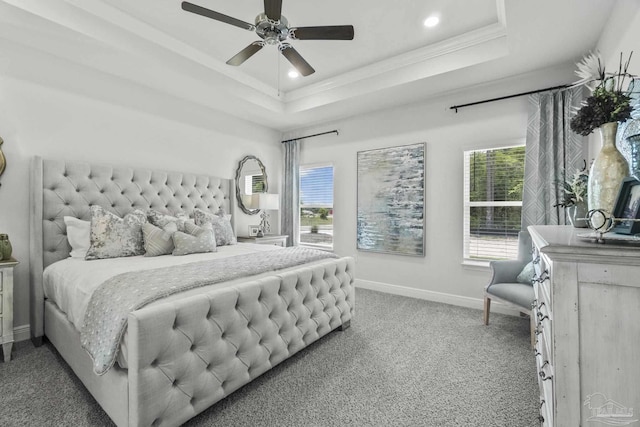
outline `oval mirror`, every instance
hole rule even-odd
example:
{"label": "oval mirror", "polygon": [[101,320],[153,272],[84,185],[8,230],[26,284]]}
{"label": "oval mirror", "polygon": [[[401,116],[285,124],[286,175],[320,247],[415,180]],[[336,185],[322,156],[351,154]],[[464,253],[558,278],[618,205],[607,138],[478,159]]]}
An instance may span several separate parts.
{"label": "oval mirror", "polygon": [[251,195],[257,193],[264,193],[268,191],[268,183],[266,171],[262,162],[256,156],[248,155],[240,161],[236,174],[235,180],[236,188],[236,196],[238,204],[241,209],[245,214],[252,215],[259,213],[260,209],[251,209]]}

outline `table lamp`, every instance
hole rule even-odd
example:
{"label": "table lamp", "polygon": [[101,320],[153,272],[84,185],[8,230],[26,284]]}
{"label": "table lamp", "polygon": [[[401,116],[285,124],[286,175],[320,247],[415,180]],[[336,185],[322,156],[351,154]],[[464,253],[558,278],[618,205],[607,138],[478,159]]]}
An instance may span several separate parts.
{"label": "table lamp", "polygon": [[279,194],[260,193],[256,193],[251,196],[251,209],[258,209],[262,210],[260,228],[258,233],[258,237],[262,237],[270,232],[269,215],[266,211],[269,210],[279,210]]}

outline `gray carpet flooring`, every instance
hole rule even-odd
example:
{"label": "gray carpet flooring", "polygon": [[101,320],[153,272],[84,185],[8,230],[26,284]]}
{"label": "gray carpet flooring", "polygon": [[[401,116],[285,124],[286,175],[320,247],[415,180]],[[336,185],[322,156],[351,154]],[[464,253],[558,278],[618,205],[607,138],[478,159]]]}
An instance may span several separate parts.
{"label": "gray carpet flooring", "polygon": [[[529,346],[528,319],[492,314],[490,326],[481,325],[481,311],[358,289],[356,295],[356,316],[349,330],[332,333],[234,393],[188,422],[187,426],[537,426],[538,394],[533,354]],[[50,344],[35,349],[29,342],[18,343],[11,362],[0,364],[0,426],[113,426],[110,420]]]}

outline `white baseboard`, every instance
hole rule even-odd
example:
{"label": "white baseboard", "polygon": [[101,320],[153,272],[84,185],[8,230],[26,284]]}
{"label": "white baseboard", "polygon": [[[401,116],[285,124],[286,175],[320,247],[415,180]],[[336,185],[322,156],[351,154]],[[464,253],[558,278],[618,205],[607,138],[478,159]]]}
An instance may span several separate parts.
{"label": "white baseboard", "polygon": [[16,326],[14,329],[14,340],[15,342],[24,341],[30,339],[30,325],[26,325]]}
{"label": "white baseboard", "polygon": [[[426,290],[366,280],[356,279],[355,283],[357,288],[367,289],[390,294],[403,296],[470,308],[474,309],[483,310],[483,299],[474,298],[457,295]],[[491,312],[495,312],[508,315],[519,316],[520,312],[497,301],[491,300]]]}

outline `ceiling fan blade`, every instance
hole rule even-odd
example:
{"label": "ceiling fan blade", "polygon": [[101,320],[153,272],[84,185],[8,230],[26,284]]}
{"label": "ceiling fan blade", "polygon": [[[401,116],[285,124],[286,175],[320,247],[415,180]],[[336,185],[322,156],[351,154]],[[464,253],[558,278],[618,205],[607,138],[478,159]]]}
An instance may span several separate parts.
{"label": "ceiling fan blade", "polygon": [[248,46],[226,62],[228,65],[237,66],[241,65],[243,63],[256,53],[261,50],[264,45],[264,42],[254,42]]}
{"label": "ceiling fan blade", "polygon": [[291,45],[287,44],[281,44],[279,48],[285,57],[297,70],[302,76],[307,76],[313,74],[315,71],[304,59]]}
{"label": "ceiling fan blade", "polygon": [[281,18],[282,4],[282,0],[264,0],[265,13],[270,20],[279,21]]}
{"label": "ceiling fan blade", "polygon": [[255,30],[255,26],[249,23],[243,21],[211,10],[188,2],[182,2],[182,9],[186,11],[190,12],[206,17],[251,31]]}
{"label": "ceiling fan blade", "polygon": [[354,27],[351,25],[344,25],[342,26],[325,26],[305,27],[291,28],[290,33],[294,39],[305,40],[353,40],[354,36]]}

